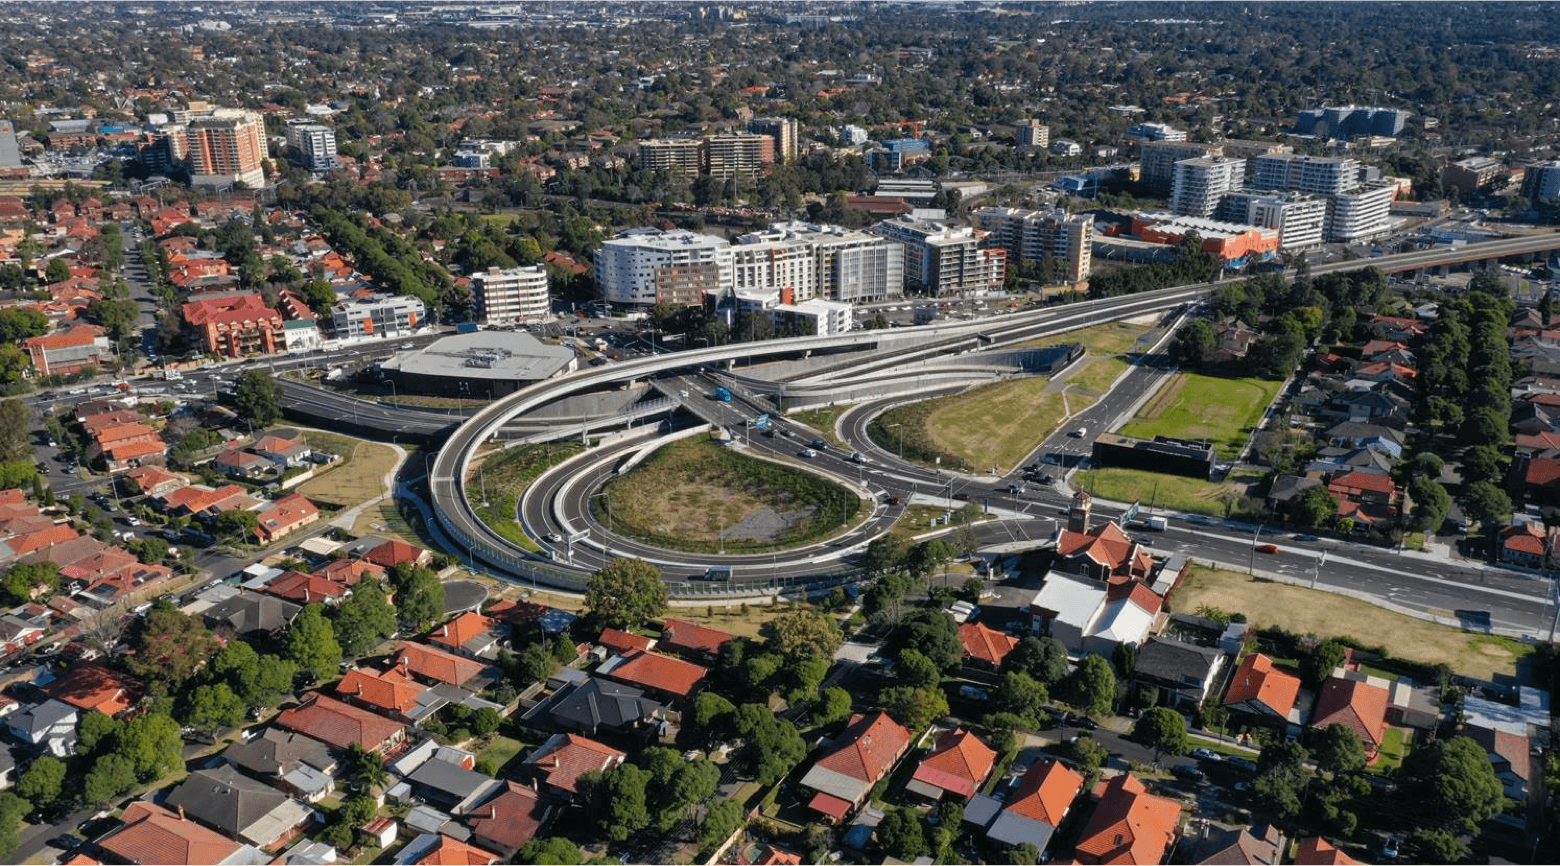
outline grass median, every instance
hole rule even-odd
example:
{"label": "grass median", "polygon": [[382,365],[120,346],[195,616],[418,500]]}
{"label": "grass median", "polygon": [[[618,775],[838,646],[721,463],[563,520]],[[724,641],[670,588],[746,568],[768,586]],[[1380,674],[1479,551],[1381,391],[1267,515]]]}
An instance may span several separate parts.
{"label": "grass median", "polygon": [[505,538],[531,552],[539,552],[539,547],[527,536],[518,522],[517,511],[519,497],[528,486],[545,471],[582,452],[585,446],[573,442],[524,445],[483,454],[466,478],[466,489],[468,500],[482,521]]}
{"label": "grass median", "polygon": [[1002,472],[1010,471],[1060,425],[1069,406],[1074,413],[1082,407],[1078,401],[1086,398],[1064,398],[1059,391],[1047,390],[1052,380],[1044,377],[1026,377],[983,385],[959,394],[905,404],[881,414],[868,426],[876,445],[895,454],[902,450],[905,459],[985,473],[994,465]]}
{"label": "grass median", "polygon": [[1273,400],[1282,382],[1258,378],[1230,378],[1191,373],[1179,373],[1163,386],[1159,392],[1141,408],[1135,418],[1120,429],[1122,435],[1150,439],[1157,435],[1186,440],[1206,440],[1213,445],[1221,459],[1232,460],[1238,456],[1251,432]]}

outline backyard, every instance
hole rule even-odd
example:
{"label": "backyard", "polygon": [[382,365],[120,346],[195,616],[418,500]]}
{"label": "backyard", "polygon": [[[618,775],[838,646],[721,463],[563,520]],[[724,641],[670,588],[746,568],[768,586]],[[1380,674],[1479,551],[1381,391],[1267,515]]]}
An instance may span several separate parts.
{"label": "backyard", "polygon": [[1118,431],[1123,435],[1147,439],[1157,435],[1186,440],[1207,441],[1213,445],[1221,460],[1233,460],[1239,456],[1251,432],[1277,393],[1282,382],[1258,378],[1225,378],[1193,373],[1179,373],[1139,410],[1136,417]]}

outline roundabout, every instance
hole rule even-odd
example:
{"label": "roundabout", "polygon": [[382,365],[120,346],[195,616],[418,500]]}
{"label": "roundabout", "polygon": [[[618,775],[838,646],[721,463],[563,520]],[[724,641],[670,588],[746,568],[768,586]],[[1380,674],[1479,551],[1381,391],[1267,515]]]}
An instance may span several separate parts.
{"label": "roundabout", "polygon": [[[972,502],[1000,518],[980,523],[982,542],[1030,540],[1042,512],[1056,513],[1038,499],[1063,500],[1058,492],[1020,497],[1009,494],[1006,477],[969,476],[903,462],[865,433],[865,423],[852,423],[844,432],[845,444],[861,454],[857,460],[835,448],[809,449],[813,433],[786,420],[781,410],[834,403],[898,403],[1035,373],[1033,343],[1091,325],[1178,310],[1206,294],[1209,284],[922,327],[732,345],[651,357],[587,370],[532,386],[483,409],[451,434],[434,461],[430,482],[436,516],[468,564],[516,581],[576,590],[611,557],[632,556],[658,564],[675,594],[687,596],[758,594],[835,585],[861,576],[855,562],[871,540],[891,530],[912,502],[955,510]],[[724,495],[684,503],[684,521],[703,507],[711,513],[702,535],[714,528],[716,546],[677,551],[658,543],[654,534],[617,532],[599,494],[668,441],[718,428],[741,440],[727,450],[803,473],[853,493],[859,522],[854,524],[845,505],[846,526],[831,537],[776,539],[778,549],[735,553],[723,527]],[[514,419],[569,394],[637,386],[646,382],[681,406],[664,421],[604,434],[585,451],[543,473],[523,492],[517,508],[518,525],[543,553],[532,553],[480,520],[468,498],[468,468],[473,454]],[[1036,454],[1088,444],[1047,441]],[[730,393],[730,402],[710,398],[722,387]],[[535,435],[504,444],[542,440]]]}

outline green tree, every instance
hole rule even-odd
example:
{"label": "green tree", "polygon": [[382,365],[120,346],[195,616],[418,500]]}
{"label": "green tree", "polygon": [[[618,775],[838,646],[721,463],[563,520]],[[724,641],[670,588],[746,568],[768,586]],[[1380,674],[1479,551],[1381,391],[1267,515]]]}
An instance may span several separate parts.
{"label": "green tree", "polygon": [[1091,654],[1084,657],[1069,679],[1066,691],[1067,701],[1091,718],[1109,714],[1114,704],[1116,677],[1108,662],[1101,656]]}
{"label": "green tree", "polygon": [[490,707],[482,707],[473,713],[469,723],[469,727],[473,735],[479,737],[484,737],[496,731],[502,724],[502,717],[497,710]]}
{"label": "green tree", "polygon": [[1326,640],[1317,645],[1315,649],[1300,660],[1300,671],[1302,680],[1310,687],[1317,688],[1332,675],[1334,670],[1342,664],[1346,655],[1346,648],[1336,641]]}
{"label": "green tree", "polygon": [[945,695],[940,688],[893,687],[885,690],[880,694],[879,701],[894,719],[914,733],[926,730],[934,721],[948,715],[949,709]]}
{"label": "green tree", "polygon": [[1452,498],[1443,485],[1431,477],[1416,477],[1409,483],[1409,494],[1413,504],[1413,526],[1424,531],[1434,531],[1443,523],[1453,504]]}
{"label": "green tree", "polygon": [[444,586],[433,569],[404,562],[392,568],[390,576],[392,585],[396,592],[395,608],[402,631],[407,633],[423,631],[443,617],[445,605]]}
{"label": "green tree", "polygon": [[1306,750],[1297,742],[1268,743],[1262,750],[1258,759],[1258,773],[1251,786],[1260,804],[1284,821],[1299,814],[1302,803],[1302,794],[1307,783],[1307,775],[1304,764],[1309,756]]}
{"label": "green tree", "polygon": [[1488,482],[1478,482],[1468,485],[1464,493],[1463,509],[1468,518],[1478,523],[1487,531],[1505,521],[1512,513],[1512,504],[1509,496],[1495,484]]}
{"label": "green tree", "polygon": [[44,755],[35,759],[26,772],[19,777],[16,783],[16,793],[38,808],[47,808],[59,799],[62,792],[67,768],[64,762],[50,755]]}
{"label": "green tree", "polygon": [[323,605],[316,603],[305,606],[297,616],[287,631],[286,640],[287,657],[297,665],[300,671],[306,672],[313,678],[318,680],[334,672],[342,659],[342,650],[335,638],[333,627],[324,614]]}
{"label": "green tree", "polygon": [[383,640],[396,633],[397,611],[390,603],[379,581],[369,577],[355,586],[351,595],[334,610],[333,621],[335,634],[345,657],[356,658],[370,651]]}
{"label": "green tree", "polygon": [[1178,756],[1187,753],[1189,746],[1185,719],[1178,711],[1165,707],[1153,707],[1144,711],[1133,726],[1132,735],[1134,740],[1154,750],[1156,765],[1164,754]]}
{"label": "green tree", "polygon": [[[711,851],[718,847],[744,824],[741,805],[734,800],[724,799],[713,804],[705,815],[700,829],[699,844],[702,850]],[[566,861],[575,864],[581,860]],[[541,862],[536,859],[527,862]]]}
{"label": "green tree", "polygon": [[709,748],[730,734],[730,724],[736,706],[724,697],[711,691],[703,691],[696,696],[683,716],[683,724],[679,732],[679,745],[685,748]]}
{"label": "green tree", "polygon": [[843,636],[834,621],[825,615],[812,611],[796,611],[782,615],[763,624],[759,632],[766,640],[766,649],[788,658],[811,656],[831,657],[843,642]]}
{"label": "green tree", "polygon": [[1200,369],[1212,359],[1217,348],[1217,339],[1211,326],[1205,321],[1199,319],[1193,321],[1181,329],[1177,336],[1177,356],[1181,365],[1193,369]]}
{"label": "green tree", "polygon": [[257,531],[258,525],[258,516],[256,512],[242,509],[234,509],[220,514],[215,522],[218,532],[227,538],[242,542],[248,542],[252,540],[258,543]]}
{"label": "green tree", "polygon": [[357,789],[367,790],[382,786],[389,780],[389,772],[385,766],[385,757],[377,750],[371,750],[357,742],[352,742],[343,756],[341,777]]}
{"label": "green tree", "polygon": [[940,670],[950,670],[962,661],[964,653],[963,643],[958,634],[958,626],[950,614],[942,610],[920,609],[902,619],[896,634],[896,643],[901,648],[913,648],[934,662]]}
{"label": "green tree", "polygon": [[86,313],[88,318],[105,328],[114,341],[119,341],[133,334],[137,325],[140,312],[136,302],[125,299],[114,299],[101,298],[90,301]]}
{"label": "green tree", "polygon": [[1002,671],[1021,671],[1049,687],[1054,687],[1065,679],[1069,671],[1066,649],[1058,640],[1048,637],[1043,638],[1032,635],[1025,635],[1003,660]]}
{"label": "green tree", "polygon": [[33,428],[33,417],[31,411],[23,401],[16,399],[0,400],[0,462],[9,463],[25,463],[28,469],[33,469],[31,436]]}
{"label": "green tree", "polygon": [[1410,837],[1409,846],[1413,862],[1450,864],[1466,862],[1472,853],[1471,846],[1464,838],[1455,832],[1436,828],[1421,828]]}
{"label": "green tree", "polygon": [[124,662],[130,672],[145,679],[170,687],[182,684],[204,665],[218,650],[218,642],[200,619],[183,613],[165,602],[158,602],[146,613],[135,645],[137,650],[134,655],[125,657]]}
{"label": "green tree", "polygon": [[137,779],[133,763],[117,754],[110,754],[96,761],[83,780],[81,792],[83,801],[88,805],[100,808],[108,806],[112,800],[136,785]]}
{"label": "green tree", "polygon": [[45,280],[49,283],[58,283],[69,279],[71,275],[69,263],[63,257],[57,257],[50,260],[45,270]]}
{"label": "green tree", "polygon": [[43,561],[18,564],[7,571],[0,587],[4,592],[9,603],[14,605],[26,603],[40,596],[46,598],[53,595],[59,587],[59,566],[51,562]]}
{"label": "green tree", "polygon": [[515,862],[533,864],[540,866],[567,866],[588,862],[583,852],[571,841],[562,837],[535,837],[521,849]]}
{"label": "green tree", "polygon": [[1338,515],[1338,502],[1321,484],[1306,489],[1291,499],[1288,506],[1291,519],[1299,526],[1310,528],[1328,528],[1336,522]]}
{"label": "green tree", "polygon": [[1072,743],[1072,758],[1085,775],[1091,775],[1099,770],[1108,758],[1109,753],[1106,747],[1091,737],[1079,735]]}
{"label": "green tree", "polygon": [[876,834],[878,841],[889,855],[904,862],[909,862],[928,854],[927,840],[917,813],[905,807],[889,807],[878,826]]}
{"label": "green tree", "polygon": [[896,671],[896,678],[901,685],[920,688],[925,687],[934,687],[940,684],[942,677],[938,666],[923,654],[911,647],[901,651]]}
{"label": "green tree", "polygon": [[329,317],[333,306],[337,303],[337,294],[328,282],[318,281],[312,281],[305,284],[302,289],[302,299],[318,317]]}
{"label": "green tree", "polygon": [[111,743],[121,727],[121,723],[100,711],[94,710],[82,715],[78,730],[78,752],[82,754],[93,754],[100,744]]}
{"label": "green tree", "polygon": [[1403,762],[1401,791],[1405,808],[1402,814],[1411,815],[1420,827],[1463,835],[1473,834],[1484,821],[1501,811],[1505,804],[1503,788],[1483,748],[1469,737],[1458,736],[1436,740],[1413,750]]}
{"label": "green tree", "polygon": [[24,818],[30,810],[29,802],[11,792],[0,792],[0,860],[10,859],[15,852],[18,842],[18,832]]}
{"label": "green tree", "polygon": [[154,779],[183,767],[183,744],[178,723],[164,712],[151,711],[124,722],[117,735],[113,753],[130,761],[137,776],[143,781]]}
{"label": "green tree", "polygon": [[596,830],[598,835],[616,843],[622,843],[650,825],[651,817],[646,798],[646,790],[650,777],[649,773],[633,764],[623,763],[601,773],[598,777],[585,782],[596,818]]}
{"label": "green tree", "polygon": [[268,372],[260,370],[245,371],[239,378],[235,394],[235,408],[241,418],[248,420],[258,428],[269,426],[282,417],[279,392],[274,381]]}
{"label": "green tree", "polygon": [[1024,719],[1029,726],[1037,726],[1050,699],[1046,686],[1023,671],[1009,671],[1001,676],[996,693],[996,705],[1001,711],[1014,714]]}
{"label": "green tree", "polygon": [[830,687],[822,691],[820,698],[811,709],[813,722],[820,727],[826,727],[844,720],[849,717],[852,710],[852,700],[849,692],[840,687]]}
{"label": "green tree", "polygon": [[1322,730],[1316,738],[1315,756],[1318,769],[1323,772],[1335,775],[1362,771],[1366,767],[1367,756],[1360,738],[1353,730],[1342,724],[1333,724]]}
{"label": "green tree", "polygon": [[668,591],[659,569],[639,559],[616,558],[590,576],[587,586],[586,605],[590,612],[609,625],[623,629],[637,627],[664,614],[668,603]]}
{"label": "green tree", "polygon": [[733,728],[744,743],[734,756],[737,766],[752,776],[762,788],[772,785],[787,773],[806,756],[807,746],[792,723],[775,715],[765,704],[743,704],[735,712]]}
{"label": "green tree", "polygon": [[864,554],[863,563],[864,567],[870,574],[879,575],[903,569],[909,554],[909,542],[899,535],[882,535],[870,542]]}
{"label": "green tree", "polygon": [[209,732],[226,727],[235,727],[243,723],[245,715],[245,704],[225,682],[212,685],[202,685],[194,689],[184,707],[186,723],[192,727]]}
{"label": "green tree", "polygon": [[1461,465],[1461,475],[1465,482],[1470,484],[1485,481],[1499,485],[1503,480],[1509,460],[1496,446],[1485,444],[1471,445],[1464,450]]}

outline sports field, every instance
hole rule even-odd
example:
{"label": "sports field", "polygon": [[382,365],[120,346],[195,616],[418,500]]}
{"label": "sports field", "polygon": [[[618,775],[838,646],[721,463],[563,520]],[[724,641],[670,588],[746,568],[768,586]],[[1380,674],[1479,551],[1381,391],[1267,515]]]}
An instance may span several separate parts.
{"label": "sports field", "polygon": [[1282,383],[1261,378],[1225,378],[1193,373],[1178,373],[1119,432],[1123,435],[1141,438],[1151,438],[1157,435],[1190,440],[1209,440],[1222,460],[1231,460],[1238,456],[1253,428],[1272,401]]}

